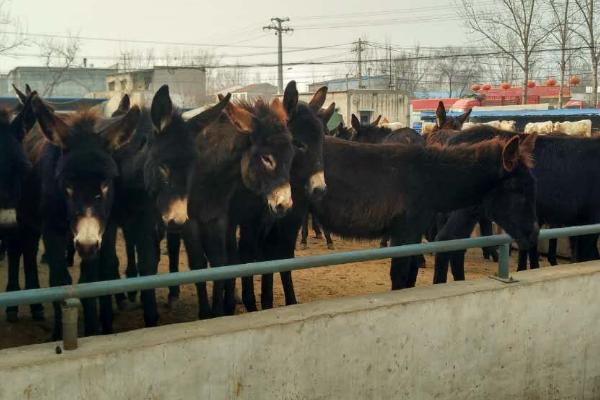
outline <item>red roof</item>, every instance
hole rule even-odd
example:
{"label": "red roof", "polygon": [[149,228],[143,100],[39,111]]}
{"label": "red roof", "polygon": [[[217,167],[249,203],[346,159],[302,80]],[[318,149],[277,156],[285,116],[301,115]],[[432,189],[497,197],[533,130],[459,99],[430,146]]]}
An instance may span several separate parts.
{"label": "red roof", "polygon": [[474,107],[475,106],[481,106],[481,102],[479,100],[472,98],[462,98],[464,99],[460,99],[453,104],[452,108],[454,109],[458,109],[466,111]]}
{"label": "red roof", "polygon": [[[488,96],[509,97],[517,97],[522,96],[522,91],[521,87],[512,87],[508,89],[497,88],[493,88],[487,91],[479,90],[478,93]],[[528,88],[528,96],[551,97],[558,97],[560,89],[560,86],[536,86],[532,88]],[[564,85],[563,90],[563,96],[570,96],[570,87]]]}
{"label": "red roof", "polygon": [[435,111],[437,108],[440,101],[442,101],[446,110],[450,109],[457,100],[460,100],[457,98],[446,98],[444,99],[415,99],[410,101],[413,111]]}

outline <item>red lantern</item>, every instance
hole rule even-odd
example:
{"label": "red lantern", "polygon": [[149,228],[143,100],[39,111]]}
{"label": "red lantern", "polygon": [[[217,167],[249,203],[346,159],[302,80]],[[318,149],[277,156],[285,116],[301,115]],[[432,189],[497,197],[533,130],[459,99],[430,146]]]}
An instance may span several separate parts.
{"label": "red lantern", "polygon": [[506,82],[505,82],[501,84],[501,88],[505,90],[509,89],[511,88],[511,84]]}
{"label": "red lantern", "polygon": [[484,84],[481,89],[484,91],[487,91],[491,89],[491,85],[489,84]]}
{"label": "red lantern", "polygon": [[557,83],[555,79],[551,78],[547,80],[545,84],[546,84],[546,86],[552,87],[556,85],[556,83]]}
{"label": "red lantern", "polygon": [[474,84],[471,86],[471,90],[475,92],[480,90],[481,88],[482,87],[478,84]]}
{"label": "red lantern", "polygon": [[574,86],[577,86],[580,82],[581,84],[581,79],[577,76],[572,76],[570,79],[570,84]]}
{"label": "red lantern", "polygon": [[535,81],[531,80],[530,79],[527,83],[527,87],[530,88],[534,88],[536,85]]}

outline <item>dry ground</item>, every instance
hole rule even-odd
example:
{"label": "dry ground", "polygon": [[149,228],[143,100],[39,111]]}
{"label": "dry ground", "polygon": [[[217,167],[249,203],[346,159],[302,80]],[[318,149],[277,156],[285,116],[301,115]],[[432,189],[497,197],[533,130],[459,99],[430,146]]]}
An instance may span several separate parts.
{"label": "dry ground", "polygon": [[[374,261],[303,270],[293,273],[296,294],[299,301],[305,303],[320,299],[349,296],[388,291],[390,286],[389,275],[389,260]],[[50,338],[51,328],[52,307],[48,304],[46,308],[46,321],[36,322],[31,319],[27,305],[20,307],[20,320],[16,323],[5,322],[4,310],[0,310],[0,349],[10,347],[44,342]],[[167,289],[158,289],[157,293],[160,310],[160,324],[168,324],[195,320],[198,311],[194,285],[183,285],[180,300],[172,310],[166,308]],[[466,268],[466,279],[482,279],[496,272],[497,264],[483,259],[480,249],[472,249],[467,253]],[[117,333],[143,327],[142,310],[139,306],[129,311],[116,311],[114,328]],[[378,247],[379,242],[343,240],[334,236],[335,251],[346,251]],[[298,256],[322,254],[332,251],[326,248],[324,241],[309,237],[309,249],[296,251]],[[427,266],[419,271],[417,286],[431,285],[433,273],[433,257],[426,256]],[[284,302],[282,288],[279,280],[276,276],[275,281],[275,306],[282,306]],[[0,263],[0,287],[5,289],[7,276],[6,260]],[[48,268],[43,263],[40,267],[40,279],[43,287],[48,287]],[[163,254],[160,261],[159,272],[168,272],[168,260],[164,253],[165,241],[162,242]],[[125,264],[123,243],[120,239],[118,251],[123,270]],[[260,276],[254,280],[258,300],[260,295]],[[182,254],[180,265],[181,270],[185,270],[186,257]],[[511,269],[516,269],[516,254],[512,254]],[[71,269],[72,274],[77,275],[78,271],[77,266]],[[244,312],[243,306],[239,305],[237,313]],[[544,258],[542,266],[549,265]]]}

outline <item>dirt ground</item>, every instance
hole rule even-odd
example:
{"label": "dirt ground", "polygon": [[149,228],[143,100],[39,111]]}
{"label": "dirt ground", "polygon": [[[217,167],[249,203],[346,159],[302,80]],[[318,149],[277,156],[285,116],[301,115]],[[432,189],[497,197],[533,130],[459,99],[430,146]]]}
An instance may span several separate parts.
{"label": "dirt ground", "polygon": [[[302,270],[292,273],[298,302],[305,303],[321,299],[351,296],[388,291],[390,287],[389,272],[389,260],[374,261]],[[46,321],[38,322],[31,320],[28,306],[19,306],[19,323],[6,323],[4,310],[0,310],[0,349],[49,341],[51,333],[52,305],[46,304]],[[166,308],[167,288],[157,289],[161,325],[196,320],[197,304],[194,285],[182,285],[180,301],[171,309]],[[379,241],[359,241],[343,240],[334,236],[335,250],[328,250],[324,241],[309,236],[308,250],[297,250],[297,256],[316,255],[334,251],[338,252],[379,247]],[[466,279],[483,278],[493,274],[497,269],[497,264],[491,261],[483,260],[481,249],[473,249],[468,252],[466,262]],[[143,327],[142,311],[139,302],[131,310],[119,311],[115,306],[115,319],[114,326],[116,333]],[[425,268],[420,269],[417,282],[418,286],[430,285],[433,277],[433,257],[428,255]],[[284,306],[283,292],[280,281],[275,276],[275,306]],[[163,241],[159,272],[168,272],[168,258],[165,254],[166,241]],[[6,260],[0,263],[0,287],[5,289],[7,276]],[[40,264],[40,280],[43,287],[48,287],[48,267],[44,264]],[[117,245],[123,273],[125,260],[122,238]],[[258,302],[260,303],[260,277],[255,277],[255,285]],[[180,270],[186,270],[186,257],[182,255],[180,263]],[[516,270],[516,254],[512,253],[511,270]],[[76,266],[70,269],[76,282],[78,273],[77,260]],[[242,305],[238,305],[237,313],[245,312]],[[541,266],[549,265],[544,258]]]}

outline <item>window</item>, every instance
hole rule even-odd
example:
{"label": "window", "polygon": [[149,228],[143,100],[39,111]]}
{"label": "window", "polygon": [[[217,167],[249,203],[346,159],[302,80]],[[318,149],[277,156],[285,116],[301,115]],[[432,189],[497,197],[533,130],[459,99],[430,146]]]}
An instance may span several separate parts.
{"label": "window", "polygon": [[120,81],[121,89],[122,91],[126,91],[127,89],[127,80],[122,80]]}
{"label": "window", "polygon": [[111,91],[115,91],[115,81],[112,81],[108,82],[108,90]]}
{"label": "window", "polygon": [[359,111],[360,121],[361,125],[371,124],[371,117],[373,113],[372,111]]}

